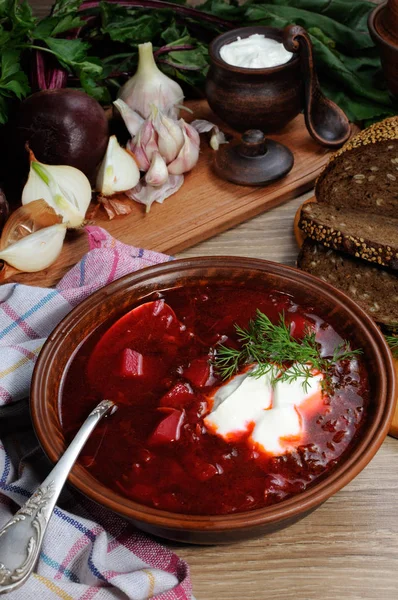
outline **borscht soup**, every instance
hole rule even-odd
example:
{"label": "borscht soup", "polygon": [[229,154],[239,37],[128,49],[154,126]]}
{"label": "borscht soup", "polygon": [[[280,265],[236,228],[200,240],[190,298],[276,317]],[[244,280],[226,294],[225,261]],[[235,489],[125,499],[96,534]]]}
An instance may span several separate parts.
{"label": "borscht soup", "polygon": [[60,408],[62,428],[69,443],[86,416],[101,399],[108,398],[116,402],[118,410],[98,425],[83,450],[79,460],[92,476],[117,493],[141,504],[172,512],[196,515],[219,515],[252,510],[275,504],[302,492],[332,471],[357,439],[366,415],[369,392],[368,380],[359,348],[352,348],[335,327],[317,312],[316,306],[297,304],[290,295],[274,290],[234,286],[223,283],[208,285],[197,283],[152,294],[119,318],[101,325],[79,348],[70,363],[63,381]]}

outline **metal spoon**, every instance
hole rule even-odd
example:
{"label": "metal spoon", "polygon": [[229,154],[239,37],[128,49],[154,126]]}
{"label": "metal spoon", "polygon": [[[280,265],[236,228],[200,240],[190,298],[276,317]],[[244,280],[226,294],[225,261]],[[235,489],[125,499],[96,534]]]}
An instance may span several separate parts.
{"label": "metal spoon", "polygon": [[10,592],[24,584],[30,575],[38,558],[46,529],[54,507],[71,469],[91,433],[101,419],[115,404],[110,400],[103,400],[89,415],[63,455],[47,477],[23,506],[16,513],[13,517],[0,531],[0,594]]}

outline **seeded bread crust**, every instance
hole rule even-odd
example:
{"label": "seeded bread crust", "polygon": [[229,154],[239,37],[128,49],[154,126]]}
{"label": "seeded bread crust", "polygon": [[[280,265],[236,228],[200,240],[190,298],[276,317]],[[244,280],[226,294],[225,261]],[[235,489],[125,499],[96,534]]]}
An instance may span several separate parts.
{"label": "seeded bread crust", "polygon": [[373,266],[365,261],[337,252],[311,240],[306,238],[298,257],[297,266],[301,269],[331,284],[348,295],[376,321],[380,324],[385,331],[394,332],[398,326],[398,277],[393,273],[382,267]]}
{"label": "seeded bread crust", "polygon": [[375,124],[359,133],[333,155],[317,180],[315,192],[317,200],[337,207],[353,209],[375,214],[382,214],[387,217],[398,218],[398,115]]}
{"label": "seeded bread crust", "polygon": [[329,160],[329,164],[343,154],[350,151],[367,145],[385,141],[396,140],[398,139],[398,115],[387,118],[361,131],[351,139],[346,142],[342,147],[333,154]]}
{"label": "seeded bread crust", "polygon": [[299,226],[308,237],[323,244],[327,248],[331,248],[363,259],[369,262],[388,267],[394,270],[398,270],[398,219],[387,218],[380,215],[374,215],[370,218],[369,214],[335,208],[324,203],[306,203],[302,208],[299,222]]}

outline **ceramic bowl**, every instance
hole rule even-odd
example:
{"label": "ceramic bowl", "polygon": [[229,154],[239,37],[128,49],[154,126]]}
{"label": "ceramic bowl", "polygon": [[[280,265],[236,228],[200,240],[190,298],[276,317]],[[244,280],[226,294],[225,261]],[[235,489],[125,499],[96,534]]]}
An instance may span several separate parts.
{"label": "ceramic bowl", "polygon": [[386,436],[394,409],[394,369],[391,354],[377,326],[352,300],[328,284],[299,270],[268,261],[231,257],[207,257],[180,260],[148,268],[124,277],[96,292],[68,314],[49,337],[42,350],[35,368],[31,391],[31,411],[34,427],[42,447],[52,462],[57,461],[66,447],[59,417],[59,406],[63,377],[74,354],[83,341],[100,325],[111,318],[116,318],[137,303],[159,290],[196,283],[219,285],[222,281],[245,289],[253,286],[279,290],[292,295],[298,303],[312,304],[320,316],[325,315],[329,323],[338,327],[340,334],[363,349],[371,391],[371,399],[369,411],[356,442],[334,470],[312,487],[300,494],[274,505],[253,511],[219,516],[197,516],[171,513],[141,505],[125,498],[97,481],[82,465],[76,463],[69,477],[69,482],[91,499],[129,520],[141,529],[158,536],[178,541],[201,544],[230,542],[272,532],[292,524],[307,515],[352,480],[367,464],[375,454]]}

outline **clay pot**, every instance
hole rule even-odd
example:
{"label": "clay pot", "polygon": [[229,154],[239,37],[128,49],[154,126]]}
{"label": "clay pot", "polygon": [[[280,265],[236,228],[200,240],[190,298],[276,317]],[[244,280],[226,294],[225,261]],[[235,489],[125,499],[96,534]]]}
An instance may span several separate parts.
{"label": "clay pot", "polygon": [[[229,31],[218,36],[209,46],[210,66],[206,82],[206,94],[210,107],[223,121],[239,131],[258,129],[264,132],[276,131],[282,129],[303,110],[309,134],[319,143],[329,147],[339,147],[350,137],[351,130],[347,117],[339,107],[323,95],[320,89],[314,66],[311,41],[306,31],[300,26],[292,25],[283,29],[261,26],[246,27]],[[286,49],[295,55],[285,64],[269,68],[258,69],[238,67],[227,64],[220,56],[220,50],[222,46],[236,40],[238,36],[244,38],[256,33],[283,43]]]}
{"label": "clay pot", "polygon": [[285,64],[275,67],[260,69],[252,69],[237,67],[229,65],[222,60],[219,53],[222,46],[235,40],[239,36],[244,38],[256,33],[260,33],[279,42],[283,40],[283,31],[270,27],[260,27],[254,26],[235,30],[220,35],[210,44],[209,51],[211,63],[206,82],[206,95],[210,106],[223,120],[238,130],[257,128],[267,132],[283,128],[288,122],[298,115],[301,110],[303,87],[299,64],[299,57],[295,56]]}
{"label": "clay pot", "polygon": [[372,38],[379,50],[383,70],[388,87],[392,94],[398,97],[398,0],[387,0],[389,1],[376,7],[370,14],[368,20],[368,27]]}

